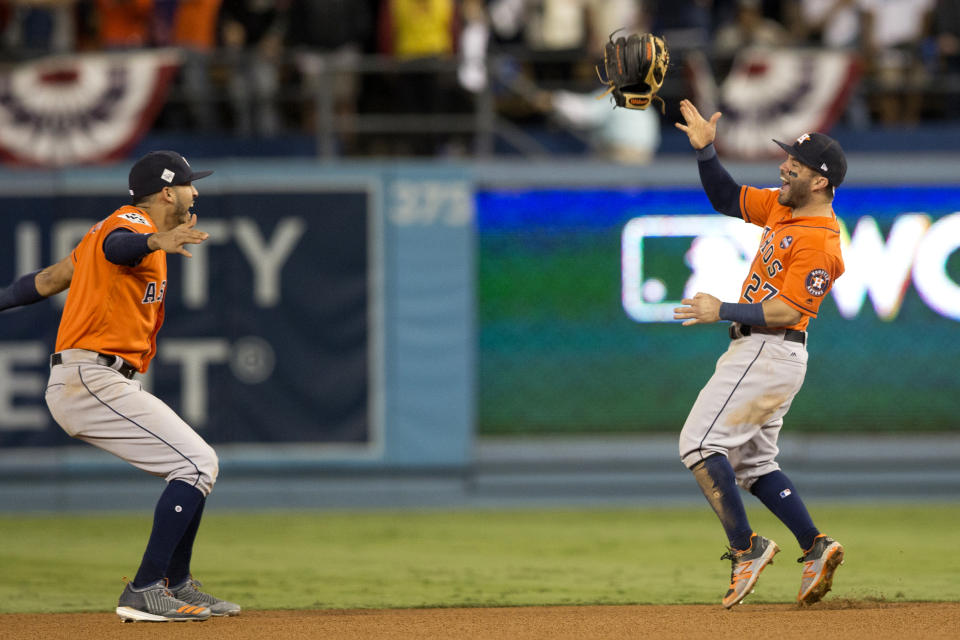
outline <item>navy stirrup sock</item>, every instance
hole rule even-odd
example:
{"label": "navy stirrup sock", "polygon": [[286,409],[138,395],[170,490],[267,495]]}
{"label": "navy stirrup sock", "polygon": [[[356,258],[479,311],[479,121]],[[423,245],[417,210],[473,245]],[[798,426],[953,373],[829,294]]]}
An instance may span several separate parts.
{"label": "navy stirrup sock", "polygon": [[719,518],[728,538],[730,547],[736,550],[750,549],[752,532],[736,482],[735,473],[726,456],[715,453],[691,468],[698,485]]}
{"label": "navy stirrup sock", "polygon": [[133,587],[141,588],[165,577],[173,554],[184,537],[200,505],[204,499],[204,494],[196,488],[181,481],[176,480],[169,482],[159,499],[156,506],[152,531],[139,569],[133,581]]}
{"label": "navy stirrup sock", "polygon": [[786,475],[778,470],[762,476],[755,481],[750,490],[768,509],[788,527],[795,536],[802,550],[806,550],[812,547],[815,539],[820,532],[815,526],[803,502],[792,483]]}
{"label": "navy stirrup sock", "polygon": [[204,497],[200,501],[193,518],[171,558],[169,563],[166,576],[169,580],[169,586],[173,587],[182,584],[190,575],[190,565],[193,546],[202,516],[206,498]]}

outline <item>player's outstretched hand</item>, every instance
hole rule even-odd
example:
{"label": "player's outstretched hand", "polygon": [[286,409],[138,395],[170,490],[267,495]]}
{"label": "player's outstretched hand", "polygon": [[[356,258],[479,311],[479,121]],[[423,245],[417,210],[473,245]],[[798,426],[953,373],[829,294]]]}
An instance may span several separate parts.
{"label": "player's outstretched hand", "polygon": [[688,306],[674,308],[674,319],[679,320],[684,320],[683,326],[711,323],[719,321],[719,312],[721,301],[715,297],[705,293],[699,292],[692,298],[686,298],[682,299],[681,303]]}
{"label": "player's outstretched hand", "polygon": [[685,99],[680,102],[680,110],[686,124],[675,123],[676,127],[687,134],[692,147],[696,149],[701,149],[713,142],[716,136],[716,125],[722,114],[718,111],[712,115],[709,121],[705,120],[693,104],[689,100]]}
{"label": "player's outstretched hand", "polygon": [[168,231],[154,233],[148,240],[148,246],[153,250],[162,250],[168,253],[178,253],[192,258],[191,253],[183,247],[187,244],[200,244],[209,237],[208,233],[195,229],[197,218],[196,214],[191,214],[190,220]]}

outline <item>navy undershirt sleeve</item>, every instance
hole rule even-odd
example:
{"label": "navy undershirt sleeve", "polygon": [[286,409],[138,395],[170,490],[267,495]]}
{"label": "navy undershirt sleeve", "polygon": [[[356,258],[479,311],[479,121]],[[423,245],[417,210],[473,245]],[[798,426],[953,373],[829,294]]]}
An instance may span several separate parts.
{"label": "navy undershirt sleeve", "polygon": [[718,212],[731,217],[742,218],[739,206],[739,197],[741,188],[723,167],[720,162],[713,144],[697,150],[698,165],[701,181],[705,192],[714,208]]}
{"label": "navy undershirt sleeve", "polygon": [[104,253],[108,261],[122,266],[135,266],[143,257],[152,252],[148,245],[148,239],[151,234],[140,234],[124,228],[118,228],[111,232],[103,242]]}
{"label": "navy undershirt sleeve", "polygon": [[0,311],[7,309],[35,303],[46,298],[36,290],[35,279],[40,270],[22,276],[13,282],[8,287],[0,289]]}

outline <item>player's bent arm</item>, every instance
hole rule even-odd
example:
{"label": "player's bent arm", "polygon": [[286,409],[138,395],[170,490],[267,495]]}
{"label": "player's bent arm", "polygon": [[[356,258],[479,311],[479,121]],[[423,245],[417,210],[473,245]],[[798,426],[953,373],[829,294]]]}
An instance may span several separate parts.
{"label": "player's bent arm", "polygon": [[684,326],[711,323],[723,320],[753,326],[769,326],[774,327],[787,326],[798,323],[802,317],[801,313],[778,298],[759,303],[731,303],[723,302],[711,295],[699,292],[692,298],[686,298],[681,301],[686,306],[674,308],[674,319],[683,320]]}
{"label": "player's bent arm", "polygon": [[773,298],[773,299],[762,302],[763,312],[766,326],[775,327],[782,327],[796,324],[801,321],[803,314],[779,298]]}
{"label": "player's bent arm", "polygon": [[105,258],[112,263],[132,267],[137,265],[145,256],[153,251],[148,245],[150,234],[136,233],[123,227],[114,230],[103,240],[103,249]]}
{"label": "player's bent arm", "polygon": [[741,188],[726,171],[719,162],[713,142],[716,136],[716,125],[721,116],[719,112],[714,113],[708,121],[703,118],[691,101],[685,99],[680,102],[680,111],[685,123],[676,123],[675,126],[687,134],[691,145],[697,152],[699,172],[704,189],[715,210],[731,217],[740,217],[739,200]]}
{"label": "player's bent arm", "polygon": [[718,312],[719,319],[736,322],[746,325],[755,326],[781,327],[796,324],[803,318],[801,313],[778,298],[774,298],[760,303],[721,303]]}
{"label": "player's bent arm", "polygon": [[20,277],[15,280],[8,286],[0,290],[0,311],[34,303],[44,299],[44,296],[40,294],[35,283],[36,278],[40,275],[40,271],[36,271]]}
{"label": "player's bent arm", "polygon": [[207,234],[192,228],[195,221],[195,215],[190,223],[184,224],[166,232],[138,233],[123,227],[115,229],[104,239],[103,246],[104,255],[108,261],[115,264],[132,267],[136,266],[147,255],[158,250],[163,250],[168,253],[180,253],[190,256],[182,247],[186,243],[198,244],[207,238]]}
{"label": "player's bent arm", "polygon": [[37,274],[35,280],[35,286],[38,293],[45,298],[59,293],[70,287],[74,270],[74,263],[72,253],[60,261],[44,269]]}
{"label": "player's bent arm", "polygon": [[739,203],[741,188],[720,163],[713,143],[697,150],[698,168],[702,185],[714,209],[718,212],[731,217],[742,218]]}
{"label": "player's bent arm", "polygon": [[23,275],[15,280],[7,287],[0,290],[0,311],[7,309],[36,303],[69,287],[72,279],[73,271],[72,256],[68,256],[59,262],[44,269]]}
{"label": "player's bent arm", "polygon": [[196,214],[191,214],[190,220],[168,231],[163,231],[150,234],[147,239],[148,246],[151,251],[162,250],[168,253],[179,253],[188,257],[193,257],[183,246],[187,244],[200,244],[208,238],[209,234],[194,228],[196,224]]}

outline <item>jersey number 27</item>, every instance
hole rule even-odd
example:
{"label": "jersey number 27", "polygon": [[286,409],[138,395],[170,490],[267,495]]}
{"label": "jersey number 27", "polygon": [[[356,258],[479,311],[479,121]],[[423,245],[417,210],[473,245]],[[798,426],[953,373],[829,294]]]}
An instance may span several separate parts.
{"label": "jersey number 27", "polygon": [[[780,292],[768,282],[763,282],[758,274],[751,272],[751,282],[744,291],[742,295],[749,303],[762,302],[771,299]],[[755,295],[762,290],[764,293],[763,297],[756,300]]]}

